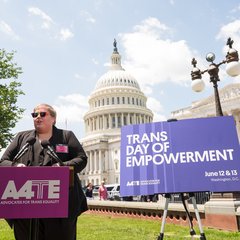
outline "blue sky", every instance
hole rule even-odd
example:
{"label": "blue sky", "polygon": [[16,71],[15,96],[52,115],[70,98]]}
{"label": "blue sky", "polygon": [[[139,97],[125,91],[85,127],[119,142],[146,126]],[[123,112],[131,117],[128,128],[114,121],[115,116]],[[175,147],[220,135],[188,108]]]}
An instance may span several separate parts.
{"label": "blue sky", "polygon": [[[118,50],[122,57],[122,66],[136,78],[148,99],[148,106],[155,114],[154,122],[168,119],[172,111],[189,106],[193,101],[198,100],[213,93],[213,89],[207,74],[204,78],[207,85],[204,92],[196,93],[191,91],[191,60],[194,56],[198,61],[198,67],[203,70],[208,67],[205,57],[208,52],[214,52],[218,63],[225,58],[226,49],[225,45],[228,37],[232,37],[234,41],[233,47],[240,51],[240,3],[236,0],[221,1],[217,0],[204,0],[198,1],[186,0],[85,0],[51,1],[47,0],[35,1],[0,0],[0,48],[9,51],[16,50],[15,61],[24,70],[19,79],[22,84],[21,88],[26,94],[19,98],[18,105],[26,110],[24,116],[13,130],[13,132],[34,128],[30,114],[34,106],[43,102],[55,106],[58,114],[57,127],[71,129],[80,138],[84,137],[84,130],[83,115],[88,109],[88,99],[98,80],[108,69],[113,48],[113,41],[116,37]],[[219,88],[229,83],[239,81],[239,78],[229,78],[225,72],[225,66],[221,66]]]}

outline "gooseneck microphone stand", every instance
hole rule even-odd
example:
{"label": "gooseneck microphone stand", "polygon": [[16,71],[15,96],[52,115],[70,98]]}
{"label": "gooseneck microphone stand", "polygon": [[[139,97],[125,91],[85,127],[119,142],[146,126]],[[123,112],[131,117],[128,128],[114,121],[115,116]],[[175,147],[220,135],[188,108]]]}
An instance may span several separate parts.
{"label": "gooseneck microphone stand", "polygon": [[[15,156],[12,163],[13,166],[17,164],[21,157],[28,151],[29,147],[29,146],[34,144],[36,140],[36,138],[32,136],[31,136],[27,139],[26,143],[19,151]],[[30,219],[29,226],[29,240],[38,240],[39,223],[39,219]]]}

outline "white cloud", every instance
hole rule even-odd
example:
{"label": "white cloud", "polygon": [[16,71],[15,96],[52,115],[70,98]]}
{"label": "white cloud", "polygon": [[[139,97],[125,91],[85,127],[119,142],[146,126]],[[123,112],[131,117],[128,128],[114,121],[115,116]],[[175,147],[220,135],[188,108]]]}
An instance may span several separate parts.
{"label": "white cloud", "polygon": [[[219,32],[216,37],[216,39],[218,39],[222,40],[226,43],[227,43],[227,39],[230,37],[234,42],[232,47],[238,51],[239,53],[240,51],[240,20],[235,20],[223,26],[222,26]],[[220,79],[227,80],[229,77],[225,71],[221,69],[220,68],[219,76],[220,74]],[[222,51],[224,56],[227,52],[229,48],[227,45],[223,45]],[[233,82],[234,81],[239,82],[240,76],[238,76],[234,78],[231,78]]]}
{"label": "white cloud", "polygon": [[53,19],[43,11],[40,9],[36,7],[29,7],[28,10],[31,16],[32,15],[39,17],[41,21],[40,24],[42,29],[46,30],[50,32],[50,36],[61,41],[65,41],[74,37],[74,33],[68,28],[62,28],[56,23],[55,23]]}
{"label": "white cloud", "polygon": [[85,11],[81,11],[80,14],[85,20],[86,22],[95,23],[96,21],[97,20],[93,17],[92,16],[89,12]]}
{"label": "white cloud", "polygon": [[153,111],[156,112],[158,112],[162,110],[162,106],[160,102],[156,99],[152,97],[148,97],[147,102],[147,107]]}
{"label": "white cloud", "polygon": [[79,94],[70,94],[72,95],[60,96],[58,97],[57,104],[53,107],[56,109],[57,113],[57,122],[62,123],[67,121],[68,122],[83,122],[83,117],[89,107],[88,104],[88,98]]}
{"label": "white cloud", "polygon": [[151,87],[145,85],[145,87],[144,85],[141,89],[144,93],[146,95],[151,95],[152,93],[153,92]]}
{"label": "white cloud", "polygon": [[99,63],[95,58],[92,58],[92,62],[96,65],[100,64]]}
{"label": "white cloud", "polygon": [[154,114],[154,118],[153,120],[154,122],[159,121],[164,121],[166,120],[166,116],[162,115],[161,113],[163,110],[163,108],[161,104],[157,99],[152,97],[148,97],[147,102],[147,107],[152,110],[153,114]]}
{"label": "white cloud", "polygon": [[149,86],[153,86],[160,83],[170,81],[179,84],[185,85],[190,84],[189,78],[189,74],[191,70],[191,66],[190,63],[193,55],[191,51],[184,40],[174,41],[167,39],[168,36],[171,36],[172,32],[170,28],[163,24],[156,18],[148,18],[139,25],[135,26],[133,32],[120,35],[125,49],[125,60],[123,64],[126,69],[134,75],[142,87]]}
{"label": "white cloud", "polygon": [[167,120],[166,116],[159,113],[154,112],[153,122],[159,122],[166,121]]}
{"label": "white cloud", "polygon": [[77,73],[75,73],[74,76],[76,79],[83,79],[83,76]]}
{"label": "white cloud", "polygon": [[240,11],[240,3],[239,5],[232,9],[231,11],[232,13],[236,13],[236,12]]}
{"label": "white cloud", "polygon": [[147,34],[151,33],[151,35],[153,35],[157,37],[160,35],[163,35],[167,33],[167,32],[170,33],[171,31],[171,29],[166,26],[167,25],[161,23],[158,19],[151,17],[150,17],[142,21],[142,25],[137,25],[134,27],[134,31],[137,32],[145,33]]}
{"label": "white cloud", "polygon": [[10,37],[14,40],[19,40],[20,38],[13,30],[10,25],[9,25],[5,22],[4,21],[0,21],[0,31],[6,35]]}
{"label": "white cloud", "polygon": [[41,27],[44,29],[50,29],[51,25],[55,24],[54,23],[51,17],[49,16],[44,12],[40,9],[36,7],[30,7],[29,6],[28,11],[30,14],[31,15],[39,16],[41,18],[42,22]]}
{"label": "white cloud", "polygon": [[[233,47],[238,50],[240,50],[240,20],[235,20],[221,27],[221,28],[216,38],[219,39],[221,39],[225,41],[230,37],[234,40],[234,44]],[[226,45],[224,48],[224,51],[226,51]]]}
{"label": "white cloud", "polygon": [[72,38],[73,38],[74,34],[68,29],[66,28],[62,28],[60,31],[60,40],[64,41],[69,39]]}

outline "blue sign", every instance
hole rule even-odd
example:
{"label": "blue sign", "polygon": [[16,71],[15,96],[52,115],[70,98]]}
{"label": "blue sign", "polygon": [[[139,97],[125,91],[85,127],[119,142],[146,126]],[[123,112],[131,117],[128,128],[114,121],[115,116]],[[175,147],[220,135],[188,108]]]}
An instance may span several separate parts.
{"label": "blue sign", "polygon": [[203,192],[201,191],[226,192],[240,191],[240,150],[235,123],[233,117],[228,116],[226,117],[218,117],[194,119],[181,120],[170,122],[159,122],[135,125],[130,125],[122,127],[121,134],[121,155],[120,174],[121,196],[127,196],[146,195],[158,193]]}

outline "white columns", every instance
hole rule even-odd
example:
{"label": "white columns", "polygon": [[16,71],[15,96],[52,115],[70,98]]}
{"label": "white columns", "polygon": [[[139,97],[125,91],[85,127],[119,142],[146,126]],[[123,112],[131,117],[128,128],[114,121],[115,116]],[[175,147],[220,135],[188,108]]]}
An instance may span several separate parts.
{"label": "white columns", "polygon": [[118,124],[118,121],[117,114],[116,112],[114,116],[115,118],[115,124],[114,128],[117,128]]}
{"label": "white columns", "polygon": [[94,152],[90,151],[90,155],[89,168],[89,172],[92,173],[93,169],[93,153]]}
{"label": "white columns", "polygon": [[97,152],[95,149],[94,154],[94,167],[93,172],[96,173],[97,171]]}
{"label": "white columns", "polygon": [[109,121],[109,128],[112,129],[112,121],[111,114],[108,115]]}
{"label": "white columns", "polygon": [[99,169],[98,167],[99,171],[100,175],[102,172],[102,152],[100,149],[98,153],[98,157]]}

